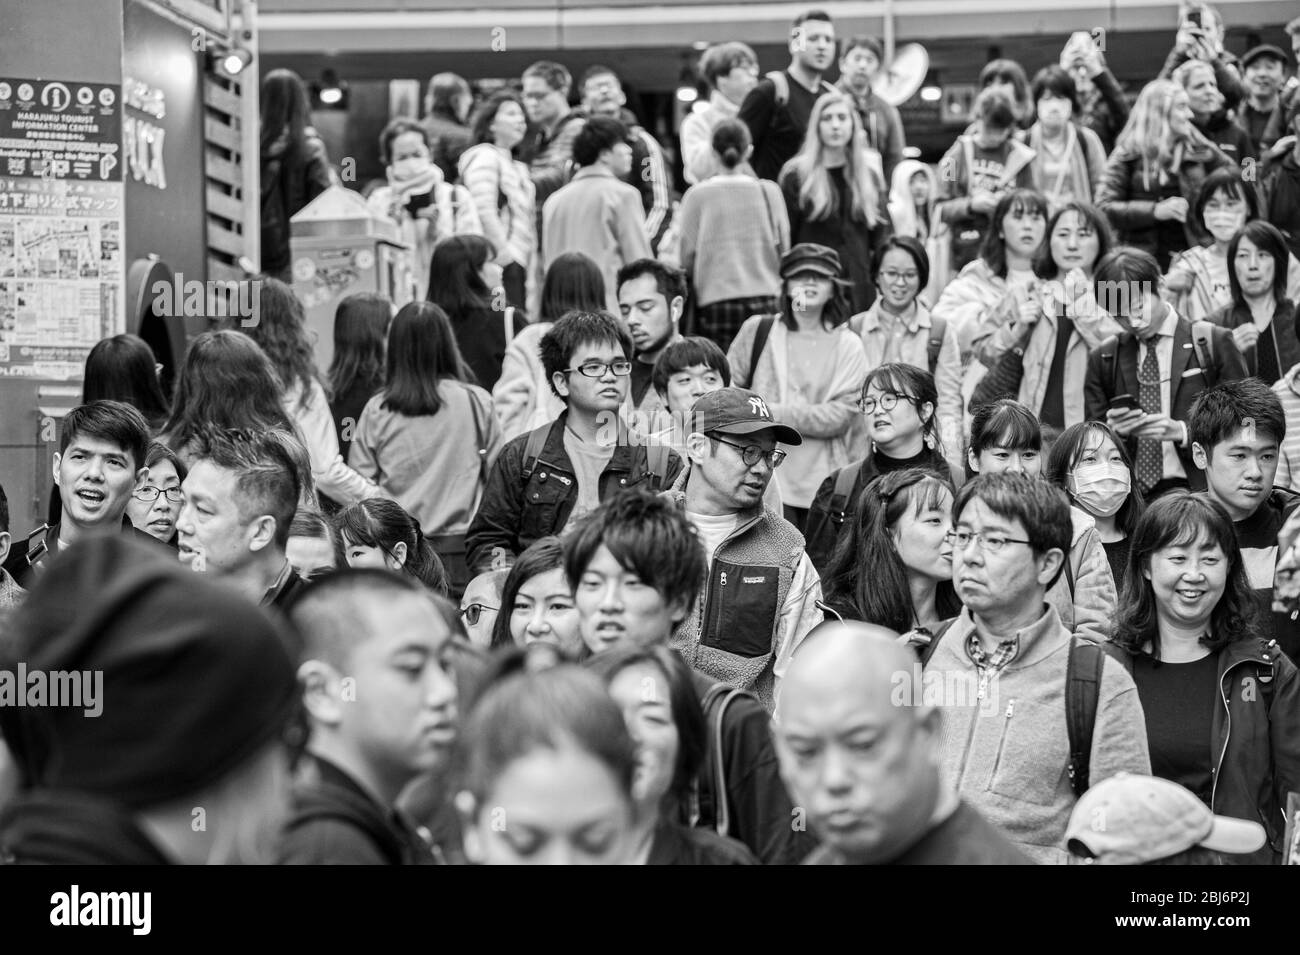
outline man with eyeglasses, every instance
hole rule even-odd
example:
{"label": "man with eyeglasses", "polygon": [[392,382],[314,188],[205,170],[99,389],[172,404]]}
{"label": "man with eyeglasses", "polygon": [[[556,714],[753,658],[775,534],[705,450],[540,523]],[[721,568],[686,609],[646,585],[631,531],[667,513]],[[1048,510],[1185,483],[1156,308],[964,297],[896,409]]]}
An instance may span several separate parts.
{"label": "man with eyeglasses", "polygon": [[564,532],[571,524],[620,489],[640,487],[659,492],[672,484],[683,464],[670,448],[628,428],[620,413],[628,392],[634,346],[624,325],[607,313],[574,311],[559,319],[541,340],[541,360],[554,393],[564,401],[567,409],[554,421],[506,443],[493,467],[483,497],[467,531],[468,563],[477,572],[511,566],[517,555],[539,538]]}
{"label": "man with eyeglasses", "polygon": [[153,538],[132,526],[126,512],[134,487],[148,472],[145,464],[149,438],[148,424],[136,408],[118,401],[102,400],[81,405],[68,413],[61,424],[60,450],[53,455],[53,474],[63,508],[58,524],[43,526],[12,548],[3,566],[19,587],[28,588],[52,558],[82,537],[117,533],[152,542]]}
{"label": "man with eyeglasses", "polygon": [[283,431],[211,430],[201,437],[194,462],[183,484],[184,503],[177,521],[179,559],[194,571],[218,575],[251,601],[264,606],[285,606],[306,583],[291,566],[286,551],[291,524],[302,492],[299,461],[305,452],[295,436]]}
{"label": "man with eyeglasses", "polygon": [[796,646],[823,618],[815,603],[821,598],[820,579],[805,551],[804,538],[792,524],[763,504],[765,490],[786,454],[776,444],[801,445],[799,431],[774,421],[764,398],[751,391],[730,386],[704,395],[692,407],[687,448],[690,467],[668,493],[693,523],[703,542],[710,573],[689,614],[676,626],[670,645],[682,651],[694,668],[714,678],[754,693],[770,712],[775,708],[778,682]]}
{"label": "man with eyeglasses", "polygon": [[[1047,591],[1060,574],[1071,542],[1071,518],[1064,492],[1044,481],[1018,474],[981,475],[960,489],[953,504],[954,585],[965,606],[957,620],[938,636],[925,667],[926,686],[943,687],[944,727],[940,752],[944,774],[960,795],[1038,863],[1065,864],[1068,860],[1064,833],[1077,798],[1068,771],[1071,758],[1066,709],[1066,689],[1073,637],[1046,600]],[[1150,763],[1143,711],[1132,678],[1114,658],[1102,656],[1088,764],[1092,784],[1123,771],[1149,775]]]}

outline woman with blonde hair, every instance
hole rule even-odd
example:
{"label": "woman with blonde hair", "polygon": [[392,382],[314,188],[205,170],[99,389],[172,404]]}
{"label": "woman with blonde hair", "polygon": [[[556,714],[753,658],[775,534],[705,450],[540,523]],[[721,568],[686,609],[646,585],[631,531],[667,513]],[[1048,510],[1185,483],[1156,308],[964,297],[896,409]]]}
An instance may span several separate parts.
{"label": "woman with blonde hair", "polygon": [[1155,256],[1163,272],[1168,270],[1173,255],[1199,244],[1200,227],[1190,214],[1190,207],[1206,175],[1232,162],[1196,129],[1187,92],[1176,81],[1156,80],[1143,88],[1111,156],[1097,194],[1097,205],[1107,214],[1122,244],[1133,246]]}
{"label": "woman with blonde hair", "polygon": [[824,94],[813,106],[803,147],[782,169],[779,179],[789,218],[791,246],[810,242],[833,249],[845,265],[852,285],[850,299],[853,313],[867,310],[874,300],[873,263],[876,250],[893,234],[884,187],[867,162],[865,136],[854,102],[848,94],[837,91]]}

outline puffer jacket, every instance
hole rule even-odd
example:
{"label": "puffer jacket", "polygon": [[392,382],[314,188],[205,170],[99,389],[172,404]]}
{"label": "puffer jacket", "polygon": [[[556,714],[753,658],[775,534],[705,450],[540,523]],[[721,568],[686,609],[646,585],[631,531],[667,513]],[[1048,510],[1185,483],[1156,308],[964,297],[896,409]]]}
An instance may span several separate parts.
{"label": "puffer jacket", "polygon": [[[1131,148],[1119,145],[1110,157],[1097,194],[1096,204],[1107,214],[1122,243],[1144,250],[1156,257],[1162,271],[1167,271],[1174,254],[1199,244],[1203,237],[1191,209],[1201,184],[1209,173],[1221,167],[1231,165],[1232,161],[1199,133],[1194,133],[1193,145],[1186,149],[1177,176],[1166,176],[1164,183],[1153,169],[1149,175],[1144,174],[1143,161]],[[1174,197],[1185,198],[1190,206],[1186,223],[1173,220],[1157,221],[1154,214],[1157,202]]]}
{"label": "puffer jacket", "polygon": [[[1216,706],[1212,725],[1215,768],[1210,808],[1216,813],[1259,822],[1267,830],[1268,843],[1252,855],[1224,856],[1224,862],[1240,864],[1279,864],[1284,847],[1286,795],[1292,791],[1300,792],[1300,686],[1296,666],[1281,651],[1276,641],[1269,638],[1251,638],[1228,644],[1219,653],[1220,706]],[[1262,685],[1271,679],[1271,690]]]}
{"label": "puffer jacket", "polygon": [[564,403],[551,389],[540,355],[540,341],[554,323],[548,322],[537,322],[517,333],[507,348],[502,363],[501,375],[492,390],[494,412],[505,440],[509,440],[554,420],[566,409]]}

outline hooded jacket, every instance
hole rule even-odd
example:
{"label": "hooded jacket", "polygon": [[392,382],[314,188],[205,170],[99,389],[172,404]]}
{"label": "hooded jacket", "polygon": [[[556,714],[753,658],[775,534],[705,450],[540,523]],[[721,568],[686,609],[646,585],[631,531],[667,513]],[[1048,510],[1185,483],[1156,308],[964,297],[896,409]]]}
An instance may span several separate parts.
{"label": "hooded jacket", "polygon": [[[923,242],[928,236],[930,225],[930,211],[938,195],[938,178],[930,166],[913,159],[904,159],[895,166],[891,177],[887,206],[893,226],[894,235],[920,238]],[[928,182],[930,199],[923,217],[918,217],[914,200],[910,190],[910,180],[918,173],[924,174]]]}

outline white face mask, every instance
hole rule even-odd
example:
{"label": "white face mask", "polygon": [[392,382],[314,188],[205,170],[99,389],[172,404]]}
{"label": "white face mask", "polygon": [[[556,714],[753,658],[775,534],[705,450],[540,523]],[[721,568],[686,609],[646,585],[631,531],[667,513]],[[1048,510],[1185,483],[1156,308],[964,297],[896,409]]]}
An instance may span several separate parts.
{"label": "white face mask", "polygon": [[394,177],[400,180],[404,180],[414,178],[427,172],[431,164],[431,160],[427,157],[413,156],[398,161],[392,164],[392,169]]}
{"label": "white face mask", "polygon": [[1221,210],[1207,211],[1203,215],[1205,224],[1209,232],[1219,241],[1228,241],[1245,225],[1246,217],[1243,211]]}
{"label": "white face mask", "polygon": [[1123,506],[1131,490],[1130,470],[1121,463],[1099,462],[1079,466],[1068,476],[1067,483],[1069,491],[1081,508],[1096,516],[1111,517]]}

